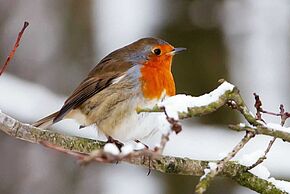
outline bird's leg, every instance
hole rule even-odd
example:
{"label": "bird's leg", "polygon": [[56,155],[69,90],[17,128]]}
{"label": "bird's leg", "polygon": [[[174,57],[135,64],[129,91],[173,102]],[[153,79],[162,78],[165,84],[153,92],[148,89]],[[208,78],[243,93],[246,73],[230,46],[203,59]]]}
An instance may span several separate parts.
{"label": "bird's leg", "polygon": [[86,127],[85,125],[81,125],[80,124],[79,129],[82,129]]}
{"label": "bird's leg", "polygon": [[141,142],[141,141],[137,139],[133,141],[137,142],[135,143],[140,143],[144,145],[146,149],[149,149],[149,146]]}
{"label": "bird's leg", "polygon": [[125,146],[124,145],[123,143],[115,139],[110,136],[106,137],[108,138],[107,143],[112,143],[116,145],[121,152],[121,147]]}
{"label": "bird's leg", "polygon": [[[147,176],[149,176],[151,172],[151,164],[152,158],[149,154],[148,158],[147,156],[143,156],[145,157],[142,159],[146,160],[147,157],[148,159],[148,171]],[[143,149],[149,150],[150,152],[149,147],[149,146],[141,142],[141,141],[137,139],[133,140],[137,143],[140,143],[146,147]]]}

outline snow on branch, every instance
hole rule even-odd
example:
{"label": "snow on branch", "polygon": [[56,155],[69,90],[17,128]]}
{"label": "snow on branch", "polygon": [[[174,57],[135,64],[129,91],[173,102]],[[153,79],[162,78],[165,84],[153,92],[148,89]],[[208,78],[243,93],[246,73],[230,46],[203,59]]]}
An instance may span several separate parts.
{"label": "snow on branch", "polygon": [[[269,152],[273,144],[277,138],[283,139],[285,141],[289,142],[290,138],[290,132],[289,128],[283,127],[285,120],[289,118],[290,114],[289,112],[285,112],[283,105],[280,105],[280,113],[275,113],[262,109],[262,103],[258,95],[254,94],[256,102],[255,103],[255,107],[257,111],[256,116],[250,112],[239,93],[239,90],[233,85],[221,79],[221,85],[216,89],[208,94],[203,95],[198,97],[194,97],[186,95],[177,95],[166,99],[161,103],[157,105],[152,109],[138,109],[137,112],[159,112],[166,111],[166,114],[177,120],[196,116],[200,116],[212,113],[222,106],[226,105],[240,112],[248,122],[249,126],[245,124],[234,125],[230,125],[229,128],[238,131],[246,131],[246,134],[242,140],[234,147],[232,151],[228,153],[226,157],[216,163],[215,168],[212,168],[203,175],[195,189],[196,193],[201,194],[205,192],[213,179],[221,172],[223,171],[227,164],[245,145],[251,139],[260,134],[271,136],[273,137],[263,155],[253,164],[246,168],[248,171],[262,163],[266,158],[267,153]],[[267,124],[262,118],[262,113],[280,117],[281,121],[280,125],[276,124]],[[290,193],[290,182],[284,182],[280,185],[288,185],[282,188]]]}
{"label": "snow on branch", "polygon": [[276,123],[275,126],[271,125],[269,125],[270,123],[268,125],[264,125],[253,127],[255,126],[246,125],[242,123],[242,124],[233,125],[229,125],[229,128],[236,131],[246,131],[255,133],[257,135],[263,135],[270,136],[274,137],[279,138],[286,142],[290,142],[290,128],[286,128],[286,127],[281,128],[281,126],[277,127]]}
{"label": "snow on branch", "polygon": [[251,125],[258,126],[262,124],[257,121],[255,117],[249,110],[245,104],[240,94],[238,89],[231,84],[223,80],[220,80],[221,85],[216,89],[209,93],[198,97],[194,97],[187,95],[180,94],[175,96],[170,97],[166,99],[161,103],[157,105],[151,109],[145,108],[147,109],[138,108],[137,111],[138,113],[143,112],[163,112],[165,107],[166,112],[172,117],[176,119],[184,119],[196,116],[200,116],[208,114],[214,112],[222,106],[227,105],[230,107],[239,111]]}
{"label": "snow on branch", "polygon": [[[165,107],[167,114],[171,117],[175,119],[187,117],[192,112],[196,115],[200,109],[201,108],[205,110],[203,107],[212,107],[213,109],[217,107],[218,108],[217,102],[219,102],[221,98],[222,99],[224,95],[233,91],[234,87],[235,86],[225,81],[220,85],[220,86],[208,94],[205,94],[201,96],[197,97],[193,97],[189,95],[179,94],[166,99],[157,106]],[[202,114],[206,114],[206,112],[200,112],[202,116]],[[222,105],[222,103],[219,104]]]}

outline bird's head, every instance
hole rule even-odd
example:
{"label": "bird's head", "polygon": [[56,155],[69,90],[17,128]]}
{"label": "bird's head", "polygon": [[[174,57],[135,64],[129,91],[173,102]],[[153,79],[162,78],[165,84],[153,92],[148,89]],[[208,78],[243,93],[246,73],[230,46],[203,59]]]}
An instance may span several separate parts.
{"label": "bird's head", "polygon": [[111,53],[110,55],[114,55],[114,57],[121,58],[124,60],[143,65],[147,66],[151,66],[157,68],[164,68],[170,70],[171,68],[171,64],[173,56],[178,53],[187,49],[183,48],[176,48],[174,47],[170,44],[163,40],[155,38],[143,38],[132,43]]}

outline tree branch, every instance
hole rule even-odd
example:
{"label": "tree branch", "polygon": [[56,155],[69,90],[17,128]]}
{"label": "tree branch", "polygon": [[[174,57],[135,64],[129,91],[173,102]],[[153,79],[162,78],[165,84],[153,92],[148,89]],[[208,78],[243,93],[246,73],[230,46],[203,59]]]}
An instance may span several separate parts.
{"label": "tree branch", "polygon": [[[192,118],[190,117],[201,116],[206,115],[214,112],[221,107],[225,105],[227,105],[233,109],[235,109],[239,111],[250,124],[254,126],[258,126],[262,125],[261,123],[257,121],[255,117],[249,110],[245,104],[240,94],[239,95],[239,91],[235,86],[234,88],[225,90],[222,94],[219,94],[218,99],[214,101],[207,104],[201,106],[197,106],[187,107],[187,111],[178,111],[178,118],[181,119]],[[164,107],[160,106],[155,106],[151,109],[146,108],[146,109],[139,108],[136,110],[138,113],[143,112],[164,112]],[[224,85],[229,84],[229,83],[223,80],[220,80],[221,85],[215,90],[217,90]],[[203,96],[199,96],[201,97],[191,97],[195,100],[198,98],[203,98]],[[208,94],[208,95],[212,96],[214,91]],[[175,97],[170,97],[173,98]]]}
{"label": "tree branch", "polygon": [[[55,145],[69,151],[71,151],[88,154],[96,150],[101,150],[105,144],[104,142],[84,138],[62,135],[55,132],[36,128],[28,124],[24,124],[3,113],[0,112],[0,130],[13,137],[33,143],[37,143],[46,142],[50,144]],[[122,161],[132,164],[147,167],[150,165],[151,169],[153,169],[165,173],[196,176],[202,176],[208,165],[209,161],[196,160],[185,158],[166,156],[161,156],[150,161],[141,156],[136,157],[124,158]],[[277,188],[271,183],[256,176],[251,173],[246,171],[246,167],[235,162],[227,162],[218,176],[229,177],[241,185],[249,188],[257,192],[264,193],[285,193]]]}
{"label": "tree branch", "polygon": [[229,125],[229,128],[236,131],[240,132],[241,131],[246,131],[255,133],[257,135],[264,135],[279,138],[286,142],[290,142],[290,133],[285,131],[279,130],[279,127],[278,129],[267,127],[269,126],[259,126],[255,127],[251,126],[244,126],[239,124],[237,125],[231,125],[233,124]]}

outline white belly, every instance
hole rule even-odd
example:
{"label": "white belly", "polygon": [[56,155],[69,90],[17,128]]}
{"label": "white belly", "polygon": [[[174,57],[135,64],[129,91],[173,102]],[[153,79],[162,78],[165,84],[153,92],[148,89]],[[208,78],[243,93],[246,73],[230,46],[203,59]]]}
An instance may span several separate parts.
{"label": "white belly", "polygon": [[[114,138],[123,142],[131,140],[139,140],[144,143],[149,141],[150,142],[154,141],[157,137],[158,141],[160,141],[161,134],[165,133],[170,129],[170,125],[167,120],[165,114],[162,112],[145,112],[137,114],[136,107],[145,108],[151,108],[157,104],[159,100],[153,100],[150,102],[144,102],[144,99],[138,99],[126,108],[132,107],[131,108],[132,113],[128,117],[124,118],[122,122],[114,129],[111,135]],[[155,142],[158,143],[160,142]]]}
{"label": "white belly", "polygon": [[157,135],[161,132],[165,130],[168,130],[169,126],[169,124],[166,119],[164,113],[144,113],[136,114],[138,113],[133,113],[130,117],[126,118],[117,128],[114,132],[113,131],[112,137],[123,142],[131,140],[139,140],[141,141],[146,139],[151,138]]}

